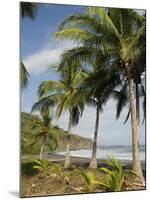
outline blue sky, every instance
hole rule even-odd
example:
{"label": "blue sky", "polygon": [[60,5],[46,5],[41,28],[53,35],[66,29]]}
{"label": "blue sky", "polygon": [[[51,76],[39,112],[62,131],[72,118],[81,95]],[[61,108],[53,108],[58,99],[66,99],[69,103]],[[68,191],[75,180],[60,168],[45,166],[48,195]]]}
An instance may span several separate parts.
{"label": "blue sky", "polygon": [[[50,79],[55,80],[59,79],[59,77],[54,70],[48,70],[49,66],[54,63],[59,62],[60,54],[65,50],[70,48],[75,45],[67,41],[57,43],[53,38],[53,34],[56,30],[61,21],[68,16],[72,15],[73,13],[82,12],[86,8],[81,6],[71,6],[48,4],[40,4],[36,18],[33,20],[27,18],[21,19],[21,58],[26,66],[27,69],[30,74],[30,79],[28,87],[22,91],[21,98],[21,110],[29,113],[34,102],[38,100],[37,94],[37,90],[39,85],[42,81]],[[112,144],[127,145],[131,144],[131,131],[130,120],[126,125],[122,125],[128,111],[126,108],[117,122],[115,116],[115,102],[111,99],[105,107],[104,112],[100,114],[100,118],[99,133],[98,143],[108,145]],[[81,136],[93,138],[93,132],[95,124],[95,109],[86,107],[82,119],[77,127],[73,128],[72,132],[81,135]],[[64,113],[64,114],[58,121],[54,120],[54,123],[67,130],[68,117],[68,113]],[[141,126],[141,144],[143,144],[145,139],[144,126]]]}

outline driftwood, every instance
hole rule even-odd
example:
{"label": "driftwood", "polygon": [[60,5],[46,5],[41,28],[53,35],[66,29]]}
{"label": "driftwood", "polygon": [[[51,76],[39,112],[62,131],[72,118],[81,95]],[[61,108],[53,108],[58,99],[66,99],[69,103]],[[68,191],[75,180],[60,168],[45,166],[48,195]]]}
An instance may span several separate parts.
{"label": "driftwood", "polygon": [[131,186],[135,185],[136,186],[145,187],[145,183],[138,183],[134,182],[132,183],[126,183],[126,185]]}
{"label": "driftwood", "polygon": [[77,188],[73,187],[72,188],[73,190],[77,192],[79,192],[83,191],[83,187],[75,187]]}

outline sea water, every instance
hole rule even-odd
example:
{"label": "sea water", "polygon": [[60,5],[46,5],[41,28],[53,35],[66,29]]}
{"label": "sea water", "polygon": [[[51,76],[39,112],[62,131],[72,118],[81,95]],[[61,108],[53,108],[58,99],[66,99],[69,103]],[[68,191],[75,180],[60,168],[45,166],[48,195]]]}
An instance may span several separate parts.
{"label": "sea water", "polygon": [[[108,156],[112,156],[117,159],[122,160],[132,160],[132,147],[130,146],[102,146],[97,148],[97,158],[104,159],[108,158]],[[92,150],[83,149],[81,150],[74,150],[70,152],[70,155],[73,156],[77,157],[90,158],[91,156]],[[145,146],[143,145],[144,146],[140,146],[140,157],[141,161],[145,161]],[[65,155],[65,152],[60,152],[57,154],[64,155]]]}

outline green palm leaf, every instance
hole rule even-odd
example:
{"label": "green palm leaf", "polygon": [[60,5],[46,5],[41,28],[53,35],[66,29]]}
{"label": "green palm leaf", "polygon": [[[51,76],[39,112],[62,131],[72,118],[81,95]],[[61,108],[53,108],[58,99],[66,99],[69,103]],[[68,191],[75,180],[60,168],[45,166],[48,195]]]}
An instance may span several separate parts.
{"label": "green palm leaf", "polygon": [[114,24],[111,19],[108,15],[105,9],[104,8],[90,7],[89,6],[88,11],[91,17],[92,16],[98,16],[99,18],[100,23],[104,26],[102,27],[106,27],[107,30],[106,31],[114,33],[114,34],[119,40],[120,36],[118,32],[118,31],[114,25]]}
{"label": "green palm leaf", "polygon": [[24,19],[24,17],[28,17],[32,19],[34,19],[37,13],[37,5],[34,3],[25,2],[21,2],[21,15]]}
{"label": "green palm leaf", "polygon": [[27,87],[28,83],[28,80],[30,76],[26,68],[25,67],[24,63],[22,61],[21,64],[21,87],[23,88]]}
{"label": "green palm leaf", "polygon": [[67,28],[69,29],[65,29],[61,31],[55,33],[55,38],[58,40],[66,39],[67,40],[72,40],[76,42],[77,40],[80,43],[82,43],[88,40],[93,37],[94,34],[93,34],[90,32],[83,30],[79,28]]}
{"label": "green palm leaf", "polygon": [[48,80],[49,81],[44,81],[39,87],[38,93],[40,98],[42,98],[42,97],[47,95],[48,94],[52,94],[56,92],[59,93],[66,90],[66,88],[64,84],[63,83],[63,82]]}

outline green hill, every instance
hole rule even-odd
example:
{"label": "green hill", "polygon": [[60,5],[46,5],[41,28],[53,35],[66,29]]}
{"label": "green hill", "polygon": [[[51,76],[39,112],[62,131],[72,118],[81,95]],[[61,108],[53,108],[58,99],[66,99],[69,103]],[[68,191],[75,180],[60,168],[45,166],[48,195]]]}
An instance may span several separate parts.
{"label": "green hill", "polygon": [[[39,116],[23,112],[21,114],[21,153],[24,154],[37,154],[40,152],[40,148],[42,143],[42,141],[39,141],[35,144],[33,146],[29,145],[31,141],[31,139],[33,135],[32,127],[36,121],[40,121],[41,120]],[[71,148],[72,150],[85,149],[90,149],[92,146],[92,140],[88,138],[86,138],[73,134],[71,134]],[[57,139],[57,147],[56,151],[65,151],[65,149],[67,138],[67,132],[60,128],[56,126],[54,128],[56,137]],[[52,151],[53,147],[53,143],[52,145],[50,142],[46,144],[45,147],[44,151]]]}

